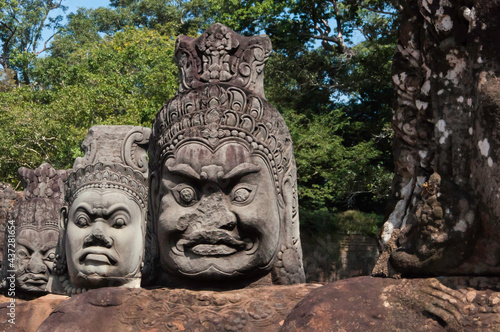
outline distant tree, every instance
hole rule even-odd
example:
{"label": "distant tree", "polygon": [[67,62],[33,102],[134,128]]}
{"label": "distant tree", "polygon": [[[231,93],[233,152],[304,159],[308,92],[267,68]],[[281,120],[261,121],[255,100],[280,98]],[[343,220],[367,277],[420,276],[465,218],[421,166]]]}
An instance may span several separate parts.
{"label": "distant tree", "polygon": [[[0,3],[0,43],[1,45],[0,64],[6,72],[8,68],[17,72],[17,81],[26,84],[30,84],[30,72],[32,61],[40,54],[50,48],[49,44],[51,40],[61,26],[62,15],[58,15],[52,18],[48,15],[56,9],[62,9],[64,12],[67,8],[61,4],[63,0],[5,0]],[[47,29],[54,33],[48,38],[42,37],[42,32]]]}

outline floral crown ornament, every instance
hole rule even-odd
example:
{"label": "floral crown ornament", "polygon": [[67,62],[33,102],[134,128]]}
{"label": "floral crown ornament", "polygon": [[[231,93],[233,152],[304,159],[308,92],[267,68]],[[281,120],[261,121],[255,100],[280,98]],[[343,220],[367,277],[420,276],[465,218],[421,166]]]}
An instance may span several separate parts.
{"label": "floral crown ornament", "polygon": [[[219,23],[211,25],[198,39],[180,35],[176,42],[175,58],[180,72],[179,77],[180,83],[178,93],[160,109],[154,120],[149,148],[149,165],[151,174],[160,174],[164,161],[175,154],[176,150],[185,143],[192,141],[200,142],[214,150],[223,143],[237,141],[247,146],[252,154],[258,154],[265,160],[271,172],[279,205],[283,210],[287,204],[292,210],[285,219],[283,227],[284,237],[276,265],[273,269],[273,279],[279,283],[293,283],[305,281],[302,260],[302,254],[299,233],[298,200],[296,186],[296,168],[291,137],[284,120],[277,110],[265,99],[263,81],[265,64],[271,54],[272,48],[269,37],[265,35],[245,37]],[[158,267],[158,246],[155,239],[156,230],[154,224],[148,224],[147,245],[151,249],[146,252],[146,268],[152,276]],[[287,200],[283,194],[285,186],[292,198]]]}
{"label": "floral crown ornament", "polygon": [[219,22],[211,26],[197,39],[186,36],[179,36],[176,42],[175,58],[180,70],[180,80],[179,93],[195,89],[208,83],[215,84],[223,83],[228,85],[242,88],[264,98],[263,81],[263,70],[272,50],[271,41],[267,35],[243,37]]}
{"label": "floral crown ornament", "polygon": [[151,130],[147,128],[134,126],[95,126],[90,128],[87,136],[82,145],[85,155],[75,159],[73,171],[69,176],[66,184],[65,199],[71,204],[81,191],[88,188],[103,188],[119,189],[129,194],[144,209],[147,204],[148,171],[147,162],[147,147]]}
{"label": "floral crown ornament", "polygon": [[72,170],[55,170],[49,163],[44,163],[34,170],[23,167],[19,168],[18,173],[19,177],[24,188],[23,195],[15,201],[13,209],[10,214],[10,219],[15,221],[18,232],[25,228],[30,228],[35,230],[46,229],[52,229],[58,231],[58,223],[59,211],[63,204],[64,192],[64,182]]}

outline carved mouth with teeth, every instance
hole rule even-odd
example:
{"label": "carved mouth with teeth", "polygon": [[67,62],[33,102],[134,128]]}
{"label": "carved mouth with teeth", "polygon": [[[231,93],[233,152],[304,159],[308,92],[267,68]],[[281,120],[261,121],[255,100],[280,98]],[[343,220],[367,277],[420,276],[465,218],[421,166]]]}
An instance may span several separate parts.
{"label": "carved mouth with teeth", "polygon": [[179,252],[183,252],[187,250],[199,256],[227,256],[243,250],[251,250],[254,246],[252,239],[246,238],[240,240],[227,232],[218,230],[198,232],[182,236],[182,238],[178,240],[175,247]]}
{"label": "carved mouth with teeth", "polygon": [[89,251],[87,252],[86,252],[81,256],[79,260],[80,264],[95,265],[116,265],[117,261],[114,257],[108,254],[101,251]]}

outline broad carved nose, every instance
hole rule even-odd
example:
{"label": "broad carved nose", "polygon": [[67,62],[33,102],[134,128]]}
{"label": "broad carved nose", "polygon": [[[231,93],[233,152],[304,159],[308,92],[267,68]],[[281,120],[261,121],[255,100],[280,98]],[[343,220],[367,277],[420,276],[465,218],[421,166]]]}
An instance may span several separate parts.
{"label": "broad carved nose", "polygon": [[204,210],[204,226],[219,229],[224,229],[230,231],[235,229],[237,222],[237,217],[229,208],[229,204],[223,192],[214,184],[207,184],[205,187],[205,193],[202,204],[200,204],[200,208]]}
{"label": "broad carved nose", "polygon": [[91,233],[84,240],[84,248],[92,246],[99,246],[109,248],[113,247],[113,239],[106,234],[103,229],[103,223],[98,221],[93,224]]}
{"label": "broad carved nose", "polygon": [[27,266],[27,272],[33,273],[36,274],[45,274],[47,270],[47,266],[44,263],[42,258],[39,254],[35,253],[34,253],[29,262]]}

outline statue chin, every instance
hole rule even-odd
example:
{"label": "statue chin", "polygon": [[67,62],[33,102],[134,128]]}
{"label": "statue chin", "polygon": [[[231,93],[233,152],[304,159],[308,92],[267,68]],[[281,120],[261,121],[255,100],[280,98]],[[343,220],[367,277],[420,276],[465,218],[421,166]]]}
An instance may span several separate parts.
{"label": "statue chin", "polygon": [[88,288],[90,289],[104,287],[117,287],[140,288],[140,277],[124,277],[108,276],[96,274],[87,275],[80,272],[72,279],[74,285],[79,288]]}

